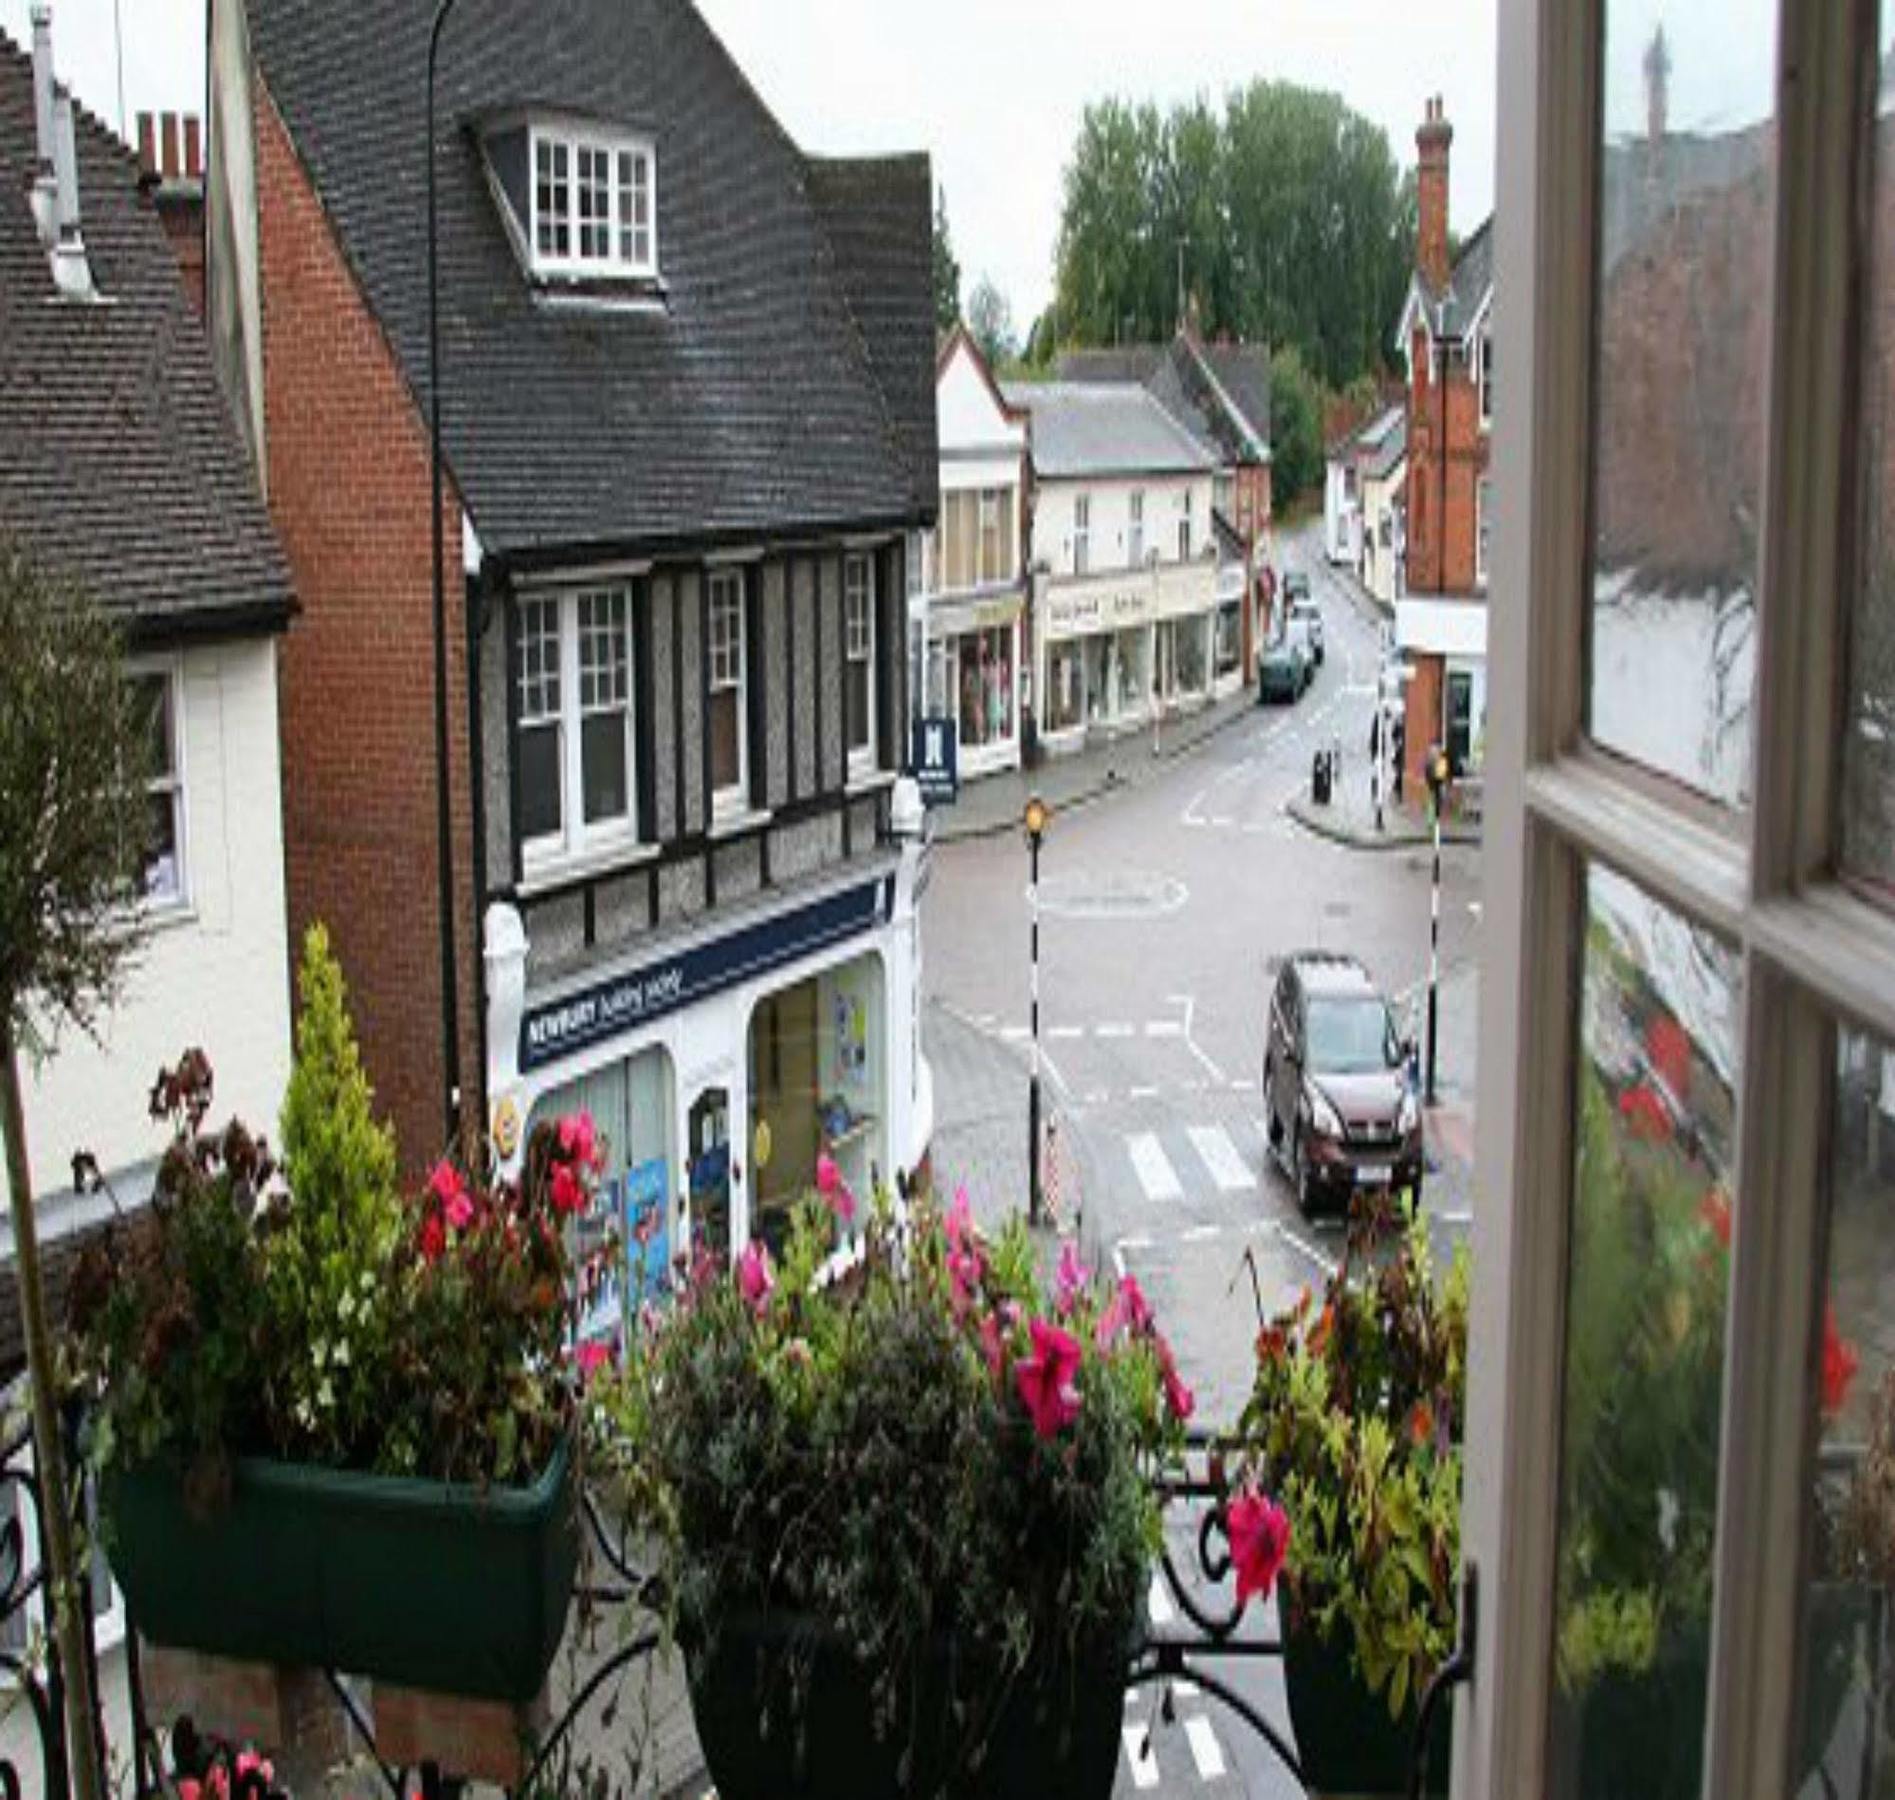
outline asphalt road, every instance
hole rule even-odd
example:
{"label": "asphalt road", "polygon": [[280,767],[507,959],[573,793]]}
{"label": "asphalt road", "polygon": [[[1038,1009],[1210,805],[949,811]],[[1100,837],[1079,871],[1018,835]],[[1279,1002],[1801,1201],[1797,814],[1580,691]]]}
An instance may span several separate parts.
{"label": "asphalt road", "polygon": [[[1365,786],[1372,683],[1382,655],[1380,620],[1322,565],[1309,535],[1286,558],[1309,570],[1325,622],[1327,661],[1297,706],[1254,710],[1197,750],[1121,793],[1053,820],[1041,855],[1043,1088],[1056,1138],[1050,1161],[1061,1215],[1095,1265],[1135,1272],[1171,1337],[1205,1423],[1233,1421],[1245,1396],[1259,1309],[1272,1313],[1330,1270],[1341,1246],[1339,1228],[1305,1220],[1265,1150],[1260,1078],[1271,960],[1302,946],[1353,952],[1405,1011],[1420,998],[1428,963],[1429,860],[1425,852],[1354,850],[1313,835],[1286,815],[1284,801],[1307,788],[1314,751],[1339,744],[1346,782]],[[1012,835],[939,847],[924,920],[927,1039],[937,1090],[936,1168],[950,1182],[965,1180],[985,1218],[1024,1204],[1028,969],[1025,851]],[[1444,859],[1441,1097],[1423,1203],[1442,1249],[1467,1233],[1472,1189],[1460,1155],[1471,1135],[1479,850],[1450,848]],[[1154,1725],[1149,1694],[1128,1711],[1122,1794],[1298,1794],[1263,1743],[1201,1693],[1176,1700],[1174,1721]],[[1270,1666],[1237,1671],[1236,1686],[1287,1731],[1279,1679]]]}

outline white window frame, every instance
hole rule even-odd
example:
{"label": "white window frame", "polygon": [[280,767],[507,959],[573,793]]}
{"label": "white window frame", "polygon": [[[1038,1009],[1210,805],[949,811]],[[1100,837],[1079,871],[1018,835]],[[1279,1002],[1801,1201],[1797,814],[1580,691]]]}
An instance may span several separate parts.
{"label": "white window frame", "polygon": [[[872,774],[878,766],[877,705],[875,653],[877,600],[873,559],[866,554],[849,554],[844,561],[843,631],[845,664],[866,663],[866,742],[862,747],[848,746],[848,773],[852,779]],[[845,681],[843,733],[848,733],[847,686]]]}
{"label": "white window frame", "polygon": [[1127,561],[1129,567],[1136,568],[1142,565],[1145,553],[1144,530],[1144,490],[1135,488],[1128,495]]}
{"label": "white window frame", "polygon": [[[654,143],[646,136],[578,122],[535,122],[528,128],[527,243],[534,274],[565,279],[655,279],[658,272],[657,189]],[[567,248],[564,254],[542,248],[540,238],[541,215],[539,161],[541,147],[564,151],[565,166],[563,178]],[[608,251],[603,255],[581,253],[579,161],[582,156],[604,158],[606,179],[604,223]],[[638,257],[620,217],[628,170],[635,191],[642,170],[646,208],[646,254]]]}
{"label": "white window frame", "polygon": [[[708,571],[707,637],[705,646],[706,704],[717,693],[732,691],[736,694],[737,780],[712,790],[711,807],[714,819],[726,820],[749,812],[748,653],[744,570],[737,568],[721,568]],[[721,621],[735,621],[727,635]]]}
{"label": "white window frame", "polygon": [[1193,541],[1194,497],[1192,488],[1187,485],[1179,494],[1177,526],[1177,559],[1181,565],[1191,560]]}
{"label": "white window frame", "polygon": [[[561,831],[521,841],[522,872],[530,878],[611,855],[639,844],[637,739],[636,734],[637,687],[634,628],[635,595],[627,585],[607,583],[525,595],[519,606],[552,606],[557,620],[559,703],[556,715],[530,714],[532,723],[551,715],[558,723]],[[593,598],[623,598],[625,611],[625,667],[626,809],[624,814],[588,825],[584,816],[583,723],[586,717],[611,708],[585,707],[581,691],[580,611]],[[530,723],[524,708],[524,664],[512,671],[512,704],[517,724]]]}
{"label": "white window frame", "polygon": [[1876,0],[1780,0],[1773,233],[1753,708],[1755,800],[1729,813],[1589,745],[1584,732],[1602,0],[1502,0],[1497,174],[1499,337],[1513,375],[1495,422],[1495,575],[1513,603],[1490,609],[1478,1131],[1463,1550],[1483,1574],[1475,1685],[1455,1706],[1457,1800],[1502,1800],[1545,1792],[1577,1045],[1587,863],[1604,864],[1733,947],[1741,967],[1742,1031],[1704,1794],[1775,1800],[1788,1788],[1801,1611],[1827,1228],[1824,1192],[1838,1021],[1895,1043],[1895,918],[1834,876],[1840,802],[1836,752],[1849,722],[1842,671],[1855,584],[1854,401],[1860,386],[1854,281],[1869,259],[1854,232],[1869,216],[1862,108],[1875,94]]}
{"label": "white window frame", "polygon": [[1478,360],[1477,375],[1479,391],[1479,421],[1483,431],[1491,431],[1493,416],[1492,406],[1493,396],[1490,374],[1492,355],[1493,334],[1491,326],[1483,326],[1477,344]]}
{"label": "white window frame", "polygon": [[1073,521],[1072,554],[1074,575],[1083,576],[1089,573],[1090,557],[1090,534],[1091,496],[1084,492],[1075,494],[1073,501]]}
{"label": "white window frame", "polygon": [[169,772],[149,776],[146,782],[147,795],[166,794],[171,798],[175,850],[176,882],[172,893],[146,894],[141,884],[132,910],[153,918],[189,912],[192,905],[191,862],[189,851],[189,804],[185,765],[184,674],[181,655],[129,658],[123,668],[128,681],[155,680],[164,684],[167,700]]}

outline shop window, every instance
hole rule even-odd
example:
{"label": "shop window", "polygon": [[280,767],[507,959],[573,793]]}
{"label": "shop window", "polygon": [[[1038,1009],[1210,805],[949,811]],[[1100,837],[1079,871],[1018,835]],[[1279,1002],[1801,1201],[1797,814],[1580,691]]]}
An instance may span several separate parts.
{"label": "shop window", "polygon": [[1084,721],[1085,674],[1083,649],[1081,641],[1066,641],[1053,644],[1048,650],[1048,672],[1043,729],[1048,732],[1061,732],[1081,725]]}
{"label": "shop window", "polygon": [[1475,729],[1473,716],[1474,702],[1472,673],[1465,669],[1450,669],[1446,677],[1444,744],[1451,769],[1456,776],[1467,772],[1471,765]]}
{"label": "shop window", "polygon": [[1134,490],[1129,494],[1128,507],[1127,565],[1135,569],[1144,563],[1145,555],[1144,506],[1145,496],[1143,490]]}
{"label": "shop window", "polygon": [[710,576],[707,684],[710,713],[712,805],[718,813],[741,812],[747,804],[747,748],[745,725],[748,670],[742,571],[721,569]]}
{"label": "shop window", "polygon": [[846,558],[844,595],[845,703],[848,754],[851,775],[861,775],[871,770],[875,762],[875,696],[874,692],[875,596],[872,561],[865,554]]}
{"label": "shop window", "polygon": [[1014,734],[1014,627],[1006,625],[963,634],[951,641],[958,700],[959,738],[963,748],[979,748],[1010,740]]}
{"label": "shop window", "polygon": [[1079,494],[1074,497],[1073,506],[1074,523],[1072,545],[1073,571],[1076,576],[1088,573],[1090,561],[1090,528],[1091,508],[1089,495]]}
{"label": "shop window", "polygon": [[729,1133],[729,1095],[724,1088],[705,1089],[693,1102],[688,1116],[687,1185],[692,1244],[721,1258],[733,1252],[731,1213],[732,1172]]}
{"label": "shop window", "polygon": [[1227,675],[1237,670],[1241,660],[1241,601],[1232,601],[1221,606],[1217,612],[1214,663],[1217,676]]}

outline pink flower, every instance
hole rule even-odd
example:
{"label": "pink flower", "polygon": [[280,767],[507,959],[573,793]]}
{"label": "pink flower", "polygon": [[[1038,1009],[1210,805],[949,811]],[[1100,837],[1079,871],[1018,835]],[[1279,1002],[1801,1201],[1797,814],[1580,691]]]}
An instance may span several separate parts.
{"label": "pink flower", "polygon": [[991,1374],[998,1380],[1002,1370],[1004,1359],[1004,1349],[999,1322],[993,1313],[987,1313],[980,1319],[979,1334],[982,1354]]}
{"label": "pink flower", "polygon": [[1134,1335],[1142,1335],[1153,1327],[1154,1315],[1135,1277],[1128,1275],[1122,1278],[1118,1291],[1100,1318],[1095,1335],[1100,1348],[1106,1348],[1121,1334],[1128,1331]]}
{"label": "pink flower", "polygon": [[560,1146],[567,1156],[581,1164],[597,1167],[599,1159],[594,1122],[589,1112],[582,1111],[564,1117],[559,1121],[558,1134]]}
{"label": "pink flower", "polygon": [[599,1340],[589,1340],[578,1345],[574,1358],[582,1385],[611,1361],[612,1353],[611,1348],[606,1342]]}
{"label": "pink flower", "polygon": [[462,1188],[446,1199],[444,1206],[444,1213],[448,1226],[457,1231],[465,1230],[474,1217],[474,1205],[466,1191]]}
{"label": "pink flower", "polygon": [[444,1158],[437,1162],[431,1172],[428,1184],[428,1191],[445,1205],[456,1195],[464,1192],[464,1184],[460,1173],[448,1159]]}
{"label": "pink flower", "polygon": [[1165,1399],[1173,1418],[1180,1422],[1187,1421],[1194,1412],[1194,1392],[1181,1379],[1170,1344],[1161,1336],[1157,1341]]}
{"label": "pink flower", "polygon": [[1063,1245],[1056,1276],[1056,1310],[1061,1317],[1071,1314],[1092,1275],[1080,1261],[1074,1240],[1068,1239]]}
{"label": "pink flower", "polygon": [[227,1769],[220,1763],[214,1763],[207,1774],[205,1788],[207,1800],[229,1800],[229,1779]]}
{"label": "pink flower", "polygon": [[745,1246],[739,1258],[737,1272],[740,1291],[744,1300],[759,1316],[764,1311],[774,1283],[767,1246],[754,1239]]}
{"label": "pink flower", "polygon": [[978,1289],[984,1269],[973,1224],[966,1188],[959,1187],[944,1220],[944,1230],[948,1248],[946,1262],[953,1288],[953,1299],[957,1316],[964,1311]]}
{"label": "pink flower", "polygon": [[189,1777],[180,1777],[176,1784],[178,1800],[201,1800],[202,1790],[198,1779]]}
{"label": "pink flower", "polygon": [[845,1225],[853,1223],[856,1210],[855,1197],[842,1177],[838,1166],[831,1157],[824,1153],[818,1156],[816,1167],[816,1183],[818,1191],[827,1201],[840,1222]]}
{"label": "pink flower", "polygon": [[1028,1324],[1034,1353],[1014,1366],[1015,1383],[1039,1436],[1048,1439],[1073,1422],[1079,1413],[1080,1399],[1074,1382],[1082,1360],[1079,1344],[1067,1331],[1037,1317]]}
{"label": "pink flower", "polygon": [[247,1749],[238,1754],[235,1765],[236,1776],[240,1782],[254,1774],[266,1790],[274,1785],[274,1767],[271,1761],[261,1756],[255,1750]]}
{"label": "pink flower", "polygon": [[1240,1609],[1254,1595],[1269,1598],[1286,1560],[1291,1528],[1287,1513],[1273,1499],[1248,1491],[1231,1500],[1226,1510],[1226,1532],[1236,1579],[1237,1598]]}
{"label": "pink flower", "polygon": [[551,1201],[554,1211],[563,1216],[577,1214],[585,1208],[586,1200],[583,1185],[575,1173],[572,1164],[560,1163],[553,1169],[551,1187]]}

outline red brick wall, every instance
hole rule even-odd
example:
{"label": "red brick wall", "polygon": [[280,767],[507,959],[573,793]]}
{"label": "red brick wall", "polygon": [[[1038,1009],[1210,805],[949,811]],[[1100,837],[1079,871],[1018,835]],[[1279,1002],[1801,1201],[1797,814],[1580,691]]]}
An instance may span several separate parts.
{"label": "red brick wall", "polygon": [[1427,796],[1426,768],[1429,750],[1442,738],[1444,658],[1434,653],[1416,653],[1409,659],[1415,671],[1406,688],[1403,750],[1405,799],[1421,803]]}
{"label": "red brick wall", "polygon": [[198,319],[205,318],[206,283],[204,229],[204,200],[201,186],[195,193],[159,196],[156,203],[159,218],[178,264],[185,289]]}
{"label": "red brick wall", "polygon": [[[405,1166],[413,1171],[439,1152],[443,1141],[428,438],[424,422],[354,281],[260,74],[254,87],[269,505],[288,557],[302,611],[283,648],[280,702],[289,919],[296,941],[313,919],[327,923],[350,986],[354,1016],[380,1109],[395,1121]],[[445,502],[454,851],[464,1093],[479,1096],[466,679],[460,513],[451,489]]]}
{"label": "red brick wall", "polygon": [[1407,550],[1407,588],[1410,593],[1472,593],[1476,587],[1479,481],[1488,467],[1489,435],[1480,428],[1478,388],[1469,359],[1451,359],[1444,374],[1431,367],[1424,335],[1418,330],[1411,345],[1412,380],[1409,392]]}

